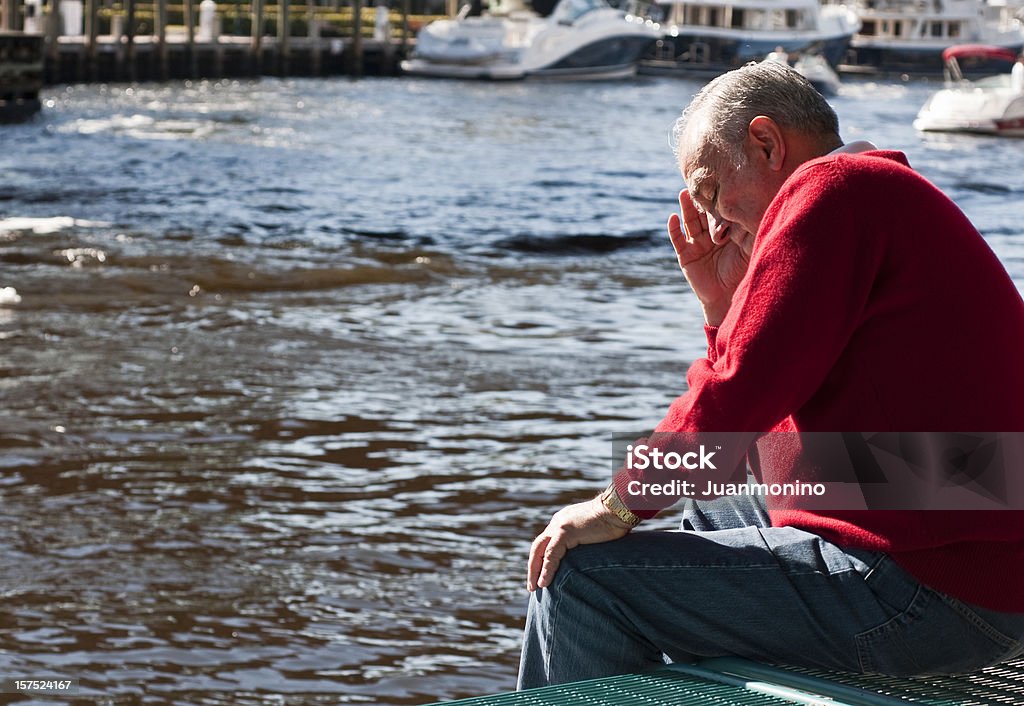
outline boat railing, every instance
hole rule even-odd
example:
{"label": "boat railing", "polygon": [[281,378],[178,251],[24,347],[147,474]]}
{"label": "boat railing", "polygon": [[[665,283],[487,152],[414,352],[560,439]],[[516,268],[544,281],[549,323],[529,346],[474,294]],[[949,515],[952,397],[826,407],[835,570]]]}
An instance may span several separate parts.
{"label": "boat railing", "polygon": [[619,7],[628,15],[652,20],[655,22],[661,22],[665,16],[665,10],[653,0],[628,0]]}

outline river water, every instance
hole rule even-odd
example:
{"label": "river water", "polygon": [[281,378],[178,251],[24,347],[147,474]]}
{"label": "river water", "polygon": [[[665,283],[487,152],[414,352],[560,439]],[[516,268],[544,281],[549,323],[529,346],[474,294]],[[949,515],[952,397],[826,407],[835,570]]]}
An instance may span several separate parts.
{"label": "river water", "polygon": [[[666,78],[604,84],[477,84],[385,79],[338,79],[53,88],[37,121],[0,130],[0,675],[77,677],[79,702],[107,704],[413,704],[513,689],[525,606],[524,565],[529,542],[557,507],[597,492],[610,476],[610,434],[649,428],[684,385],[686,366],[705,349],[699,312],[676,269],[662,227],[681,185],[668,146],[668,127],[700,84]],[[961,205],[1024,287],[1024,141],[916,135],[909,123],[935,84],[850,82],[834,101],[846,137],[898,149]],[[73,702],[44,696],[23,703]]]}

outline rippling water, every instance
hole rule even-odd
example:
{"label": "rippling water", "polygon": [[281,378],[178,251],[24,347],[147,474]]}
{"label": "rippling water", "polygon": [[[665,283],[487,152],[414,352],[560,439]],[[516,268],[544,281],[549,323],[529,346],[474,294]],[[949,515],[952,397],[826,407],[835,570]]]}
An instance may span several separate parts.
{"label": "rippling water", "polygon": [[[52,90],[40,120],[0,131],[0,403],[0,676],[60,675],[80,678],[79,699],[102,704],[414,704],[513,688],[525,605],[524,564],[528,543],[556,508],[597,491],[609,477],[610,433],[649,427],[683,386],[686,365],[704,350],[699,311],[685,289],[661,229],[680,185],[667,144],[668,128],[699,83],[646,79],[616,84],[491,84],[345,79],[77,87]],[[1024,287],[1024,141],[915,135],[909,122],[935,85],[851,83],[834,102],[846,137],[906,151],[915,167],[956,198]]]}

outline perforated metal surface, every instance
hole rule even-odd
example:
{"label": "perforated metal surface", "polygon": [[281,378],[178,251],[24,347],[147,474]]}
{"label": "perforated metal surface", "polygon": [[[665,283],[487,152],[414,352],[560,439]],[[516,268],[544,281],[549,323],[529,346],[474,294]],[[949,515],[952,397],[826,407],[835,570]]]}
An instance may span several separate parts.
{"label": "perforated metal surface", "polygon": [[[973,674],[957,676],[938,676],[899,678],[840,673],[806,669],[786,668],[785,672],[803,675],[824,682],[854,687],[870,693],[897,698],[905,702],[930,706],[1024,706],[1024,659],[1017,659]],[[706,665],[718,669],[717,660],[711,660]]]}
{"label": "perforated metal surface", "polygon": [[841,706],[898,706],[903,703],[924,706],[1024,706],[1024,658],[968,675],[897,678],[794,668],[777,668],[739,659],[725,658],[705,661],[697,665],[673,665],[661,671],[643,675],[626,675],[524,691],[448,702],[448,706],[690,706],[790,706],[795,703]]}
{"label": "perforated metal surface", "polygon": [[791,701],[748,691],[741,687],[712,682],[669,671],[660,671],[642,675],[626,675],[540,688],[519,692],[447,702],[447,706],[715,706],[793,706]]}

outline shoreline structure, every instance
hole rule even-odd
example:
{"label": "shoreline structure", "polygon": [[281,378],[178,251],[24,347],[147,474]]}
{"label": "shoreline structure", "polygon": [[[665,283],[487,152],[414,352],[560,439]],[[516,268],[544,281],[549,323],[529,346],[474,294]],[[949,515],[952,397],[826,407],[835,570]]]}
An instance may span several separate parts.
{"label": "shoreline structure", "polygon": [[397,9],[363,7],[360,0],[338,9],[307,3],[295,6],[284,0],[271,4],[256,1],[248,11],[238,11],[238,6],[206,0],[183,0],[183,5],[170,5],[164,0],[140,3],[128,1],[126,11],[116,12],[99,8],[100,0],[57,0],[51,10],[38,15],[35,0],[7,0],[0,16],[0,43],[5,45],[19,38],[39,38],[41,47],[35,58],[41,65],[44,84],[237,78],[272,76],[398,75],[400,62],[414,49],[416,30],[435,19],[434,15],[413,15],[409,10],[410,0],[404,0]]}

